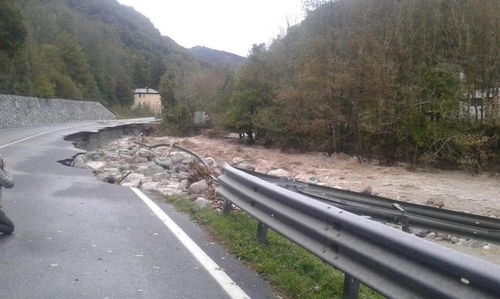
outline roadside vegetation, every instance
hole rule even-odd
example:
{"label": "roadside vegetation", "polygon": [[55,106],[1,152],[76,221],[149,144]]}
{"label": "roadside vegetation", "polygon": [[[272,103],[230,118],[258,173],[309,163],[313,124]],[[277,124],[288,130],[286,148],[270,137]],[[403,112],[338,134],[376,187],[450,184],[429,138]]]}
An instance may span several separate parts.
{"label": "roadside vegetation", "polygon": [[[199,209],[191,202],[181,198],[172,198],[167,200],[174,205],[177,209],[188,214],[197,223],[205,229],[236,258],[240,259],[250,266],[262,277],[272,285],[276,293],[286,298],[295,299],[321,299],[342,298],[343,288],[343,274],[285,238],[270,229],[268,233],[268,244],[259,244],[256,239],[257,221],[244,213],[234,211],[227,215],[220,214],[221,212],[210,209]],[[377,299],[383,297],[362,286],[359,299]]]}
{"label": "roadside vegetation", "polygon": [[153,111],[147,107],[143,108],[144,107],[136,107],[138,108],[132,110],[128,107],[124,107],[119,105],[116,105],[109,108],[116,114],[117,119],[124,119],[137,118],[154,117],[155,115]]}

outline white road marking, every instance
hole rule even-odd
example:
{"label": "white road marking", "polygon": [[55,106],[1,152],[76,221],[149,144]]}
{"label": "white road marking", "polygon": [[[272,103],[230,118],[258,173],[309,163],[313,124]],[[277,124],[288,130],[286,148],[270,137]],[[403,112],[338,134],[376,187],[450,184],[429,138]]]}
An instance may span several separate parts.
{"label": "white road marking", "polygon": [[74,127],[65,127],[67,128],[63,128],[50,131],[47,131],[30,136],[13,142],[6,144],[0,146],[0,149],[16,144],[33,138],[50,133],[51,133],[67,129],[72,128]]}
{"label": "white road marking", "polygon": [[148,197],[138,189],[132,187],[132,189],[160,219],[164,223],[189,251],[193,255],[228,294],[232,299],[251,299],[201,248],[157,205]]}
{"label": "white road marking", "polygon": [[18,140],[4,145],[0,146],[0,149],[16,144],[30,139],[35,137],[49,133],[50,132],[44,132],[42,133],[41,133],[27,137],[23,139]]}

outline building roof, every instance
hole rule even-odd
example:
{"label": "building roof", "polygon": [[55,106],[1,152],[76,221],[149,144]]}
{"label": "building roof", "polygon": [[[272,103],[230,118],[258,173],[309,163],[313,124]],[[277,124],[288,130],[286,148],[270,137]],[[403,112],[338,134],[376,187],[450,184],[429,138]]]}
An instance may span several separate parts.
{"label": "building roof", "polygon": [[159,94],[159,92],[153,89],[149,88],[145,87],[147,88],[139,88],[134,91],[135,94]]}

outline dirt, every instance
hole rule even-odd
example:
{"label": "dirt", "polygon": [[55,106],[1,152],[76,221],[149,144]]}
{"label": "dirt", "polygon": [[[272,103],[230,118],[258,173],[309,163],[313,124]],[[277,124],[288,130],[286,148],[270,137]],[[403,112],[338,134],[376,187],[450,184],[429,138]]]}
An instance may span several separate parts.
{"label": "dirt", "polygon": [[467,212],[492,217],[500,218],[500,176],[486,173],[473,176],[464,171],[446,171],[434,169],[420,169],[414,172],[407,171],[404,165],[393,167],[385,167],[376,165],[376,160],[371,163],[363,162],[356,158],[341,154],[335,154],[330,157],[321,153],[287,153],[274,149],[270,149],[259,146],[248,146],[236,139],[230,138],[208,138],[204,136],[174,139],[180,144],[196,152],[201,156],[214,158],[219,164],[226,163],[232,164],[234,157],[241,157],[244,163],[253,164],[257,172],[265,172],[276,169],[286,170],[294,178],[305,182],[312,178],[327,186],[355,191],[363,191],[370,186],[374,194],[396,200],[421,204],[428,204],[433,203],[443,208],[463,212]]}
{"label": "dirt", "polygon": [[[290,177],[302,181],[311,181],[332,187],[355,191],[362,191],[370,188],[373,194],[400,201],[431,205],[446,209],[482,215],[490,217],[500,218],[500,178],[498,174],[485,173],[473,176],[465,171],[450,171],[421,168],[413,172],[406,170],[405,165],[390,167],[379,166],[376,161],[368,163],[341,153],[330,156],[320,153],[289,153],[256,145],[249,146],[235,138],[222,137],[212,138],[205,135],[186,138],[165,138],[150,140],[146,143],[168,143],[177,142],[204,157],[212,157],[220,165],[224,163],[233,164],[233,161],[249,164],[255,167],[255,171],[265,173],[271,170],[282,169],[289,173]],[[500,248],[496,245],[489,245],[479,248],[467,248],[459,244],[446,243],[442,245],[500,264]]]}

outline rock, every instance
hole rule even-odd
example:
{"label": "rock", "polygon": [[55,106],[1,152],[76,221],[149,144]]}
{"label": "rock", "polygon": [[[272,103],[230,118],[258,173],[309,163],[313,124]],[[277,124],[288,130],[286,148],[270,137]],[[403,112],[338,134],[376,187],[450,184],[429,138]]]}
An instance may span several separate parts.
{"label": "rock", "polygon": [[313,176],[309,178],[308,182],[312,184],[318,184],[320,181],[318,177]]}
{"label": "rock", "polygon": [[87,152],[86,155],[85,154],[87,160],[92,160],[94,161],[99,160],[106,155],[105,154],[103,151],[90,151],[92,152]]}
{"label": "rock", "polygon": [[147,158],[149,160],[153,158],[154,156],[154,152],[152,150],[146,149],[141,148],[138,152],[138,154],[140,157]]}
{"label": "rock", "polygon": [[288,177],[291,175],[288,172],[282,169],[274,169],[276,170],[272,170],[267,173],[268,175],[280,177]]}
{"label": "rock", "polygon": [[370,186],[368,186],[364,188],[360,193],[370,195],[372,195],[373,191],[372,192],[372,187]]}
{"label": "rock", "polygon": [[426,238],[431,239],[435,239],[437,237],[436,233],[432,232],[430,234],[429,232],[426,236]]}
{"label": "rock", "polygon": [[218,166],[216,161],[211,157],[207,157],[203,159],[205,163],[207,163],[210,168],[213,168]]}
{"label": "rock", "polygon": [[121,160],[121,157],[116,154],[109,154],[111,155],[107,155],[103,158],[107,161],[117,161]]}
{"label": "rock", "polygon": [[415,233],[415,235],[422,238],[426,236],[426,235],[430,233],[428,230],[417,230]]}
{"label": "rock", "polygon": [[154,175],[158,173],[160,173],[164,171],[164,168],[160,166],[154,164],[147,167],[144,171],[144,176],[149,176],[149,177]]}
{"label": "rock", "polygon": [[132,163],[143,163],[148,161],[148,158],[144,157],[142,157],[139,155],[134,155],[132,161]]}
{"label": "rock", "polygon": [[459,238],[457,237],[452,237],[450,241],[452,244],[456,244],[459,243]]}
{"label": "rock", "polygon": [[124,162],[129,163],[134,163],[134,156],[128,156],[124,157]]}
{"label": "rock", "polygon": [[158,183],[157,182],[149,181],[143,181],[141,187],[142,189],[149,190],[156,190],[158,185]]}
{"label": "rock", "polygon": [[431,239],[435,239],[437,237],[436,233],[432,232],[430,233],[429,233],[426,235],[425,236],[426,238]]}
{"label": "rock", "polygon": [[181,190],[183,190],[187,188],[188,186],[188,180],[186,179],[182,180],[176,187],[176,189]]}
{"label": "rock", "polygon": [[255,171],[255,166],[251,164],[247,163],[242,163],[235,166],[241,169],[252,171]]}
{"label": "rock", "polygon": [[177,174],[176,177],[177,177],[179,181],[185,180],[185,179],[189,178],[190,174],[187,172],[181,172]]}
{"label": "rock", "polygon": [[180,164],[175,167],[175,171],[179,173],[188,172],[189,172],[190,168],[188,165],[184,164]]}
{"label": "rock", "polygon": [[183,159],[181,163],[184,165],[188,165],[197,161],[198,160],[194,157],[192,156],[189,156],[185,157],[184,161]]}
{"label": "rock", "polygon": [[83,156],[81,155],[77,156],[76,156],[74,160],[74,167],[77,168],[85,168],[83,169],[87,168],[85,164],[85,160]]}
{"label": "rock", "polygon": [[144,176],[140,174],[134,173],[132,173],[126,177],[120,184],[120,185],[128,187],[135,187],[139,186],[140,182],[144,180]]}
{"label": "rock", "polygon": [[168,171],[162,171],[164,172],[154,174],[153,177],[153,181],[158,182],[162,181],[166,180],[165,181],[170,179],[171,175]]}
{"label": "rock", "polygon": [[199,209],[203,209],[209,207],[210,203],[210,201],[202,197],[198,197],[194,202],[194,203]]}
{"label": "rock", "polygon": [[205,180],[201,180],[199,181],[194,183],[189,186],[189,190],[190,192],[195,194],[199,194],[203,193],[208,190],[208,185],[206,181]]}
{"label": "rock", "polygon": [[97,174],[97,178],[102,181],[107,183],[114,184],[118,182],[119,178],[108,173],[102,173],[98,175]]}
{"label": "rock", "polygon": [[235,165],[242,163],[242,162],[246,160],[240,157],[235,157],[232,159],[232,163],[230,164]]}
{"label": "rock", "polygon": [[439,199],[435,201],[434,205],[439,208],[443,208],[445,205],[443,200],[441,199]]}
{"label": "rock", "polygon": [[130,151],[127,149],[118,149],[117,154],[121,156],[130,156],[132,155]]}
{"label": "rock", "polygon": [[431,198],[426,201],[426,204],[430,206],[434,206],[440,208],[444,207],[444,201],[441,199],[437,199]]}
{"label": "rock", "polygon": [[159,157],[155,157],[153,160],[153,161],[155,164],[160,166],[166,169],[174,169],[174,165],[172,161],[173,160],[169,158]]}
{"label": "rock", "polygon": [[180,163],[187,158],[186,157],[183,153],[176,152],[178,153],[173,154],[170,158],[174,164]]}
{"label": "rock", "polygon": [[484,246],[485,244],[485,243],[480,241],[474,240],[469,240],[464,243],[463,246],[469,248],[480,248]]}
{"label": "rock", "polygon": [[130,164],[124,164],[118,167],[118,168],[121,173],[126,172],[131,170],[132,168]]}

